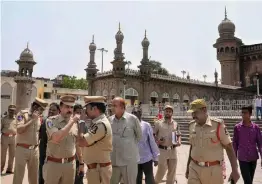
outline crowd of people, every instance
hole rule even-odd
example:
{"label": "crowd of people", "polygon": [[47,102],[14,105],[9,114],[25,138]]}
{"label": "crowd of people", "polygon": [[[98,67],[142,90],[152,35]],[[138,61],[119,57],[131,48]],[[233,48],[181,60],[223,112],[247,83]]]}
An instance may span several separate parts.
{"label": "crowd of people", "polygon": [[[170,184],[179,183],[176,177],[176,170],[178,161],[177,150],[181,143],[181,133],[179,125],[173,118],[173,107],[169,105],[163,107],[163,116],[158,116],[153,127],[142,119],[142,110],[140,105],[134,108],[131,113],[127,113],[125,100],[119,97],[114,98],[110,104],[105,103],[106,99],[101,96],[85,96],[85,107],[75,103],[75,97],[70,95],[61,96],[60,104],[50,103],[47,117],[43,117],[43,112],[49,105],[43,100],[36,97],[29,110],[25,109],[16,113],[16,106],[11,104],[8,108],[8,115],[1,119],[1,173],[4,172],[7,150],[9,154],[6,174],[14,174],[13,184],[23,184],[26,164],[28,169],[28,178],[29,184],[83,184],[86,165],[87,169],[86,177],[89,184],[142,184],[143,173],[147,184],[155,184],[160,183],[167,172],[166,183]],[[224,149],[226,151],[232,170],[228,180],[232,183],[236,183],[239,179],[238,164],[245,184],[252,184],[258,158],[258,151],[262,157],[262,136],[258,125],[251,121],[252,107],[242,107],[242,121],[235,126],[232,141],[223,120],[208,116],[206,101],[202,99],[197,99],[191,103],[188,112],[192,113],[193,120],[189,123],[189,137],[190,147],[188,161],[185,176],[188,180],[187,184],[223,184],[226,177],[225,172]],[[157,171],[154,176],[153,169],[157,165]]]}

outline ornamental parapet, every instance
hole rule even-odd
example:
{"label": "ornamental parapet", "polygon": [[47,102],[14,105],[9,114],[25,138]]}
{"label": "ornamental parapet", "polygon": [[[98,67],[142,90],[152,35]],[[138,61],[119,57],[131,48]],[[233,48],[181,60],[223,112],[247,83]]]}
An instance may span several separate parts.
{"label": "ornamental parapet", "polygon": [[26,76],[15,76],[14,79],[15,82],[19,82],[30,83],[34,83],[35,82],[35,78]]}

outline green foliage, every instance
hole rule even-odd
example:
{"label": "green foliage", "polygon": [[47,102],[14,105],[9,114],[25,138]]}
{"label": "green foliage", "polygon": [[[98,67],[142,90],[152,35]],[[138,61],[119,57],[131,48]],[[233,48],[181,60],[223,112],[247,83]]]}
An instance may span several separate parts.
{"label": "green foliage", "polygon": [[87,80],[83,79],[84,78],[78,79],[74,76],[65,76],[67,77],[63,77],[62,86],[64,88],[76,89],[80,89],[87,90],[88,86]]}
{"label": "green foliage", "polygon": [[165,75],[169,75],[169,73],[167,69],[163,67],[162,68],[162,63],[158,61],[152,60],[150,62],[152,70],[152,73],[157,74]]}

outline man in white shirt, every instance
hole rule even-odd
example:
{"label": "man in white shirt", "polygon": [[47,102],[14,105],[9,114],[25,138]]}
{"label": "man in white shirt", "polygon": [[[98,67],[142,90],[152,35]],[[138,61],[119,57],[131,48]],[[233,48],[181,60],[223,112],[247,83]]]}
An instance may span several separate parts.
{"label": "man in white shirt", "polygon": [[262,104],[261,96],[258,95],[255,100],[256,110],[256,116],[258,121],[259,119],[259,114],[261,117],[262,119],[262,113],[261,115],[262,110],[262,106],[261,102]]}

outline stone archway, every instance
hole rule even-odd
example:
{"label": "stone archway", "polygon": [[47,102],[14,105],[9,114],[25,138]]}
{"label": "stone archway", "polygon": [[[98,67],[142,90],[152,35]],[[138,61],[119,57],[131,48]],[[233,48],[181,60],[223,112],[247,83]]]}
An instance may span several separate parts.
{"label": "stone archway", "polygon": [[170,99],[168,92],[167,94],[166,92],[162,94],[162,101],[163,105],[165,102],[169,102],[169,97]]}
{"label": "stone archway", "polygon": [[199,96],[194,95],[192,98],[193,101],[199,98],[197,97]]}
{"label": "stone archway", "polygon": [[188,95],[186,94],[184,94],[183,99],[184,104],[185,103],[189,103],[190,100]]}
{"label": "stone archway", "polygon": [[110,98],[113,99],[114,99],[116,95],[116,91],[113,87],[113,89],[111,89],[110,94]]}
{"label": "stone archway", "polygon": [[129,101],[132,106],[136,103],[138,102],[136,102],[138,99],[139,93],[133,88],[128,88],[125,92],[125,99]]}
{"label": "stone archway", "polygon": [[8,108],[8,107],[12,102],[13,92],[13,88],[10,83],[6,82],[2,84],[1,87],[1,115],[5,112],[7,112]]}
{"label": "stone archway", "polygon": [[180,101],[180,97],[177,93],[173,95],[173,103],[179,103]]}
{"label": "stone archway", "polygon": [[156,91],[152,91],[154,92],[151,92],[150,96],[150,100],[153,105],[155,105],[159,96],[158,97],[158,93]]}
{"label": "stone archway", "polygon": [[105,88],[102,93],[103,97],[108,98],[108,92]]}
{"label": "stone archway", "polygon": [[100,96],[101,94],[100,90],[97,90],[95,94],[96,96]]}

